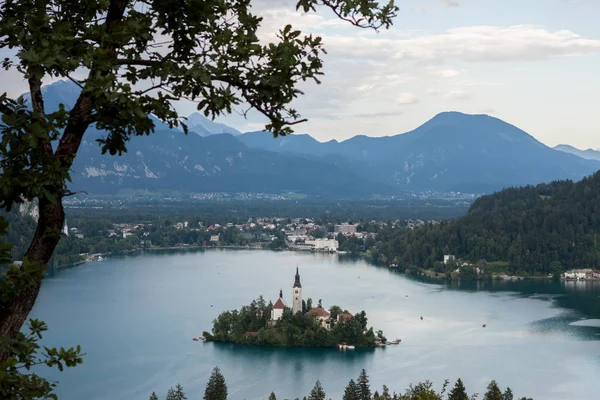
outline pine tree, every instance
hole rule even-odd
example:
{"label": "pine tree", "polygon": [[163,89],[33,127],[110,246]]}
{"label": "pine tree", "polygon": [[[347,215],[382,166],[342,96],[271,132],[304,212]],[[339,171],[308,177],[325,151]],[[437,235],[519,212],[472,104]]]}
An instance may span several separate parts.
{"label": "pine tree", "polygon": [[353,379],[351,379],[345,390],[342,400],[359,400],[358,389],[357,385]]}
{"label": "pine tree", "polygon": [[171,387],[168,391],[167,393],[166,400],[176,400],[175,390]]}
{"label": "pine tree", "polygon": [[380,400],[392,400],[392,396],[390,395],[389,388],[385,385],[383,385],[383,390],[380,398],[382,399]]}
{"label": "pine tree", "polygon": [[155,392],[151,392],[153,393],[151,394],[149,400],[158,400],[158,397]]}
{"label": "pine tree", "polygon": [[369,381],[368,376],[365,369],[362,369],[361,373],[358,380],[358,399],[361,400],[371,400],[371,393],[369,385]]}
{"label": "pine tree", "polygon": [[448,398],[448,400],[469,400],[468,393],[467,395],[466,389],[461,379],[459,378],[450,392]]}
{"label": "pine tree", "polygon": [[314,387],[311,391],[309,395],[308,400],[325,400],[326,394],[324,391],[322,386],[319,380],[317,380]]}
{"label": "pine tree", "polygon": [[206,387],[204,396],[204,400],[227,400],[227,388],[224,377],[221,373],[219,368],[215,367],[212,372]]}
{"label": "pine tree", "polygon": [[503,400],[513,400],[514,396],[513,395],[512,389],[511,391],[510,387],[507,387],[505,391],[502,396]]}
{"label": "pine tree", "polygon": [[488,386],[487,387],[487,391],[484,396],[483,400],[503,400],[503,396],[502,393],[495,380],[492,380]]}
{"label": "pine tree", "polygon": [[187,400],[187,396],[186,398],[184,391],[183,393],[183,389],[182,385],[178,384],[177,383],[176,388],[174,395],[175,396],[174,399],[177,400]]}
{"label": "pine tree", "polygon": [[269,396],[268,400],[277,400],[276,397],[277,396],[273,393],[275,392],[271,392]]}

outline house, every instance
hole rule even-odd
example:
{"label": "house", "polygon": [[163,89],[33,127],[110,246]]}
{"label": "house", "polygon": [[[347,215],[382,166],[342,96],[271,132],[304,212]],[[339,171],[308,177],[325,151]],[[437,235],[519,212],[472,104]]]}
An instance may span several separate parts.
{"label": "house", "polygon": [[567,279],[573,279],[580,280],[593,277],[593,271],[590,269],[573,269],[567,271],[562,274],[562,278]]}
{"label": "house", "polygon": [[444,265],[446,265],[451,262],[455,262],[456,260],[454,255],[444,255],[444,262],[443,260]]}
{"label": "house", "polygon": [[219,242],[220,239],[220,235],[211,235],[210,240],[212,242]]}
{"label": "house", "polygon": [[345,223],[343,223],[338,225],[334,225],[334,233],[351,234],[356,233],[357,229],[356,225]]}
{"label": "house", "polygon": [[84,237],[84,235],[80,233],[76,233],[74,236],[78,239],[83,239]]}
{"label": "house", "polygon": [[177,229],[182,229],[184,228],[184,224],[182,222],[178,222],[178,224],[177,222],[175,226],[176,228]]}
{"label": "house", "polygon": [[343,321],[345,322],[353,318],[353,315],[349,313],[342,313],[338,314],[336,319],[337,321],[338,322]]}
{"label": "house", "polygon": [[330,328],[330,319],[329,321],[330,314],[325,309],[318,307],[317,308],[313,308],[309,310],[307,314],[314,317],[320,321],[322,327],[329,330]]}
{"label": "house", "polygon": [[325,251],[334,252],[338,249],[339,245],[338,241],[334,239],[316,239],[312,240],[305,240],[305,245],[311,245],[316,250],[321,251]]}
{"label": "house", "polygon": [[129,231],[124,230],[122,233],[123,238],[126,238],[134,235],[134,233]]}
{"label": "house", "polygon": [[244,338],[258,337],[259,333],[257,332],[253,332],[249,331],[247,332],[246,332],[244,336],[246,337]]}

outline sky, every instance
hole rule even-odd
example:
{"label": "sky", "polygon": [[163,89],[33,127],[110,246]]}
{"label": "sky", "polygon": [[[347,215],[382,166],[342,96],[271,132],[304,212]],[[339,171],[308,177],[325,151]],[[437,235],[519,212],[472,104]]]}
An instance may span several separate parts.
{"label": "sky", "polygon": [[[356,28],[338,19],[324,8],[309,14],[295,12],[295,0],[254,0],[253,12],[264,18],[260,36],[267,42],[278,29],[289,23],[296,29],[322,36],[326,50],[323,83],[302,85],[304,96],[292,104],[309,122],[293,127],[297,133],[308,133],[320,141],[341,140],[360,134],[371,136],[387,136],[411,131],[441,111],[458,111],[474,114],[488,114],[502,119],[524,130],[549,146],[565,143],[581,148],[600,148],[600,23],[600,0],[395,0],[400,10],[392,28],[377,32]],[[217,119],[242,131],[260,130],[264,127],[265,119],[257,113],[250,113],[247,119],[236,113]],[[1,72],[3,89],[14,95],[26,91],[26,83],[7,72]],[[195,110],[195,104],[181,101],[176,108],[186,116]]]}

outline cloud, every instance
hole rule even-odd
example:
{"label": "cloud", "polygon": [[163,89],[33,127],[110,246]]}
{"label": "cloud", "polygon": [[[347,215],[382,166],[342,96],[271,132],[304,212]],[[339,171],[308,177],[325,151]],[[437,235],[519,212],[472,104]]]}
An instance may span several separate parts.
{"label": "cloud", "polygon": [[469,98],[470,94],[464,90],[460,88],[440,89],[442,88],[430,88],[425,92],[430,95],[437,95],[443,99],[452,100],[460,100]]}
{"label": "cloud", "polygon": [[402,105],[406,105],[413,104],[417,103],[418,101],[417,97],[413,94],[408,92],[402,92],[397,95],[395,99],[395,103]]}

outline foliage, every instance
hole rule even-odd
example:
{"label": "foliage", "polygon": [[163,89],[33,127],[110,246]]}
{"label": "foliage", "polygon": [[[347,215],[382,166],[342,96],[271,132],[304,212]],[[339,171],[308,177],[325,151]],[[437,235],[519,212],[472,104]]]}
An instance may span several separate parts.
{"label": "foliage", "polygon": [[152,392],[152,393],[149,398],[149,400],[158,400],[158,397],[155,392]]}
{"label": "foliage", "polygon": [[358,387],[353,379],[351,379],[345,389],[343,397],[343,400],[358,400],[360,399],[358,391],[359,391]]}
{"label": "foliage", "polygon": [[321,384],[319,380],[317,380],[314,387],[311,391],[308,397],[308,400],[325,400],[326,396],[326,393],[325,393]]}
{"label": "foliage", "polygon": [[[376,391],[371,398],[370,390],[368,386],[368,377],[365,370],[363,369],[358,380],[358,385],[352,378],[349,382],[345,389],[342,400],[360,400],[365,399],[372,400],[440,400],[445,399],[446,388],[448,384],[448,380],[445,381],[441,391],[438,393],[433,389],[433,385],[430,381],[420,382],[415,385],[411,384],[404,394],[391,393],[388,387],[384,384],[381,395]],[[449,393],[448,400],[459,399],[475,400],[477,397],[477,393],[468,398],[462,380],[458,379],[452,391]],[[308,396],[303,397],[304,400],[324,400],[326,396],[325,392],[319,380],[318,380]],[[224,395],[217,397],[208,397],[205,391],[204,400],[226,400],[227,396],[225,381],[221,374],[222,384],[225,388]],[[508,393],[511,397],[499,397],[505,400],[512,400],[512,392],[508,387],[504,396]],[[207,391],[218,368],[216,366],[206,387]],[[494,386],[501,393],[495,381],[492,381],[488,387],[488,389]],[[270,400],[276,400],[275,392],[271,392],[268,398]],[[151,400],[157,400],[154,392],[151,397]],[[171,388],[168,392],[174,395],[175,391]],[[519,400],[533,400],[524,397]],[[181,384],[176,386],[182,391]],[[459,395],[459,397],[453,396],[453,393]],[[168,394],[166,400],[171,400]],[[366,390],[364,386],[361,389],[361,384],[366,386]]]}
{"label": "foliage", "polygon": [[367,319],[364,311],[358,313],[351,319],[339,322],[331,321],[332,326],[330,330],[325,329],[317,319],[311,315],[302,313],[292,314],[291,310],[286,308],[281,319],[273,326],[269,326],[272,304],[266,304],[262,296],[238,310],[226,311],[221,313],[213,322],[212,333],[204,332],[204,336],[209,340],[263,346],[290,347],[333,347],[343,343],[361,348],[368,348],[375,347],[376,337],[372,328],[367,329]]}
{"label": "foliage", "polygon": [[62,348],[59,349],[39,346],[38,342],[42,337],[47,328],[45,323],[36,319],[29,319],[28,324],[28,335],[20,332],[15,339],[0,338],[0,346],[11,356],[0,364],[0,398],[10,400],[41,398],[57,399],[53,391],[56,386],[55,382],[50,382],[34,373],[25,373],[34,366],[43,364],[49,367],[56,367],[61,371],[66,367],[73,367],[82,362],[82,355],[80,347],[66,349]]}
{"label": "foliage", "polygon": [[[42,346],[38,343],[47,329],[47,325],[42,321],[35,319],[29,319],[27,328],[28,333],[19,332],[15,338],[0,337],[0,347],[3,353],[8,355],[6,360],[0,363],[0,399],[57,398],[52,392],[57,383],[52,383],[34,373],[25,373],[34,366],[44,364],[49,367],[56,367],[61,371],[66,367],[73,367],[82,362],[82,355],[80,347],[66,349],[62,348],[58,349]],[[11,249],[12,245],[0,241],[0,264],[9,265],[0,274],[0,304],[4,304],[10,301],[18,289],[18,285],[26,284],[36,277],[40,271],[32,266],[26,259],[21,267],[12,264]],[[8,227],[7,223],[0,215],[0,238],[6,235]]]}
{"label": "foliage", "polygon": [[206,387],[203,399],[206,400],[226,400],[228,395],[226,382],[224,377],[220,371],[219,367],[215,367],[212,372]]}
{"label": "foliage", "polygon": [[370,389],[368,376],[365,369],[362,369],[358,379],[357,386],[357,392],[359,400],[371,400],[371,393]]}
{"label": "foliage", "polygon": [[[462,259],[475,263],[482,259],[487,260],[489,271],[502,272],[518,275],[545,275],[559,273],[567,269],[596,266],[597,252],[595,237],[600,230],[600,172],[579,182],[561,181],[518,188],[511,188],[479,198],[471,207],[465,217],[417,228],[413,230],[387,228],[378,233],[375,254],[376,260],[391,263],[395,262],[407,269],[413,267],[434,269],[436,261],[442,260],[444,254],[453,254]],[[455,267],[441,265],[443,272],[449,274]],[[505,266],[496,271],[495,262],[503,262]]]}
{"label": "foliage", "polygon": [[469,400],[469,397],[466,391],[466,389],[461,379],[459,378],[452,389],[449,393],[448,398],[448,400]]}
{"label": "foliage", "polygon": [[484,400],[503,400],[503,395],[495,380],[492,380],[487,387],[487,391],[484,395]]}

